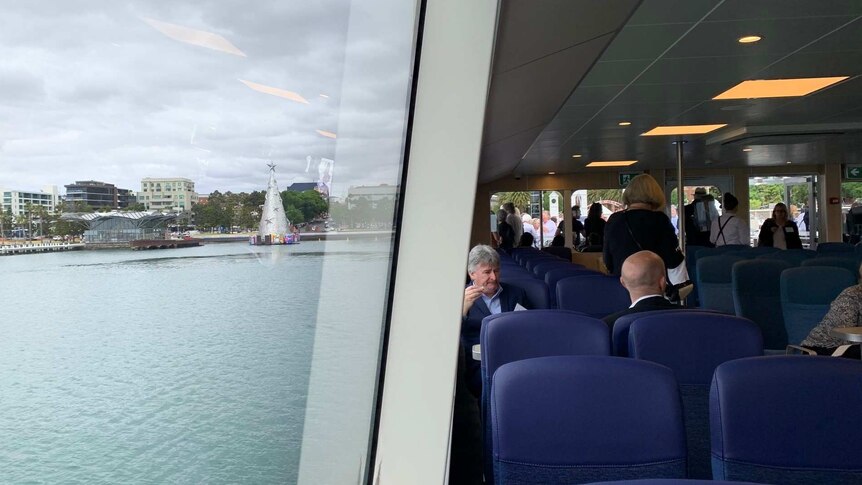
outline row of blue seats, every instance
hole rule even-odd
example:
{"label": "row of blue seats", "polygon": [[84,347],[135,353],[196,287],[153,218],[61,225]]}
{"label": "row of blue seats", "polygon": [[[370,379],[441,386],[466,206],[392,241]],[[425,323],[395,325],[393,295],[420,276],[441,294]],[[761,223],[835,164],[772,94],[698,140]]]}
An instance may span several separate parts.
{"label": "row of blue seats", "polygon": [[[849,267],[855,264],[857,268],[862,258],[862,245],[853,246],[847,243],[820,243],[817,251],[805,249],[782,250],[771,247],[752,247],[745,245],[729,245],[712,248],[694,245],[686,245],[686,264],[691,280],[696,282],[697,274],[697,261],[704,257],[729,254],[745,259],[752,259],[756,258],[785,261],[793,266],[800,266],[805,261],[816,258],[821,261],[817,263],[806,263],[818,265],[837,265],[843,267]],[[699,290],[696,286],[694,290],[687,301],[688,306],[699,306]]]}
{"label": "row of blue seats", "polygon": [[[712,441],[713,464],[710,472],[708,395],[715,369],[724,362],[762,354],[762,339],[758,327],[742,318],[697,311],[650,312],[628,323],[627,353],[635,359],[653,361],[663,367],[611,357],[611,341],[604,322],[572,312],[547,310],[509,313],[486,317],[481,331],[483,392],[482,409],[486,456],[486,478],[495,477],[497,483],[583,483],[600,480],[652,477],[681,477],[729,479],[750,479],[747,472],[764,472],[756,460],[745,467],[736,466],[734,452],[742,447],[722,434],[717,455],[716,438]],[[814,453],[815,458],[771,452],[778,460],[761,465],[777,474],[765,482],[773,483],[791,468],[815,468],[825,452]],[[855,370],[855,382],[845,387],[838,381],[825,381],[829,389],[855,389],[862,380],[862,363],[847,361]],[[836,409],[857,409],[846,400],[831,400],[830,393],[818,388],[817,397]],[[714,393],[713,408],[718,403],[732,410],[738,403],[732,392]],[[855,480],[859,480],[859,457],[851,461],[839,461],[837,470],[856,469]],[[810,439],[804,432],[785,445],[804,446]],[[808,384],[795,370],[781,377]],[[831,415],[820,407],[812,411],[818,421]],[[653,382],[648,375],[663,374],[663,382]],[[796,357],[805,362],[821,362],[820,358]],[[862,401],[862,393],[854,392],[851,402]],[[852,426],[845,428],[842,436],[852,436]],[[721,426],[732,425],[732,420],[722,417]],[[817,431],[829,434],[835,430],[827,426]],[[769,398],[758,402],[769,409]],[[526,367],[515,367],[515,363],[530,362]],[[660,415],[662,422],[651,420]]]}
{"label": "row of blue seats", "polygon": [[836,258],[814,258],[803,261],[802,266],[796,267],[786,261],[764,257],[753,259],[745,259],[732,253],[697,258],[696,286],[699,292],[700,308],[746,317],[758,324],[763,332],[766,349],[784,349],[789,343],[798,345],[821,320],[828,310],[830,304],[844,288],[857,284],[859,263],[852,260]]}
{"label": "row of blue seats", "polygon": [[630,303],[628,293],[620,283],[618,278],[585,268],[585,267],[532,248],[515,249],[510,257],[506,254],[501,255],[501,282],[524,289],[533,309],[562,309],[576,311],[600,318],[628,307]]}

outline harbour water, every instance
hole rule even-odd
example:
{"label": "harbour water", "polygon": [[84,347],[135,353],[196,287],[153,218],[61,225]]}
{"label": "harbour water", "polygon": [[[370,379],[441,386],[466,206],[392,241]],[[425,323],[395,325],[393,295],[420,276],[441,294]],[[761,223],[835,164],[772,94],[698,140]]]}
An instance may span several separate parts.
{"label": "harbour water", "polygon": [[[343,295],[342,304],[370,298],[387,277],[379,271],[389,259],[389,241],[305,242],[295,246],[249,246],[243,243],[213,244],[195,248],[155,251],[79,251],[15,256],[0,259],[0,483],[296,483],[324,257],[327,265],[336,265],[346,278],[328,279],[327,295]],[[352,332],[372,332],[377,324],[348,319],[338,323],[338,338],[351,339]],[[373,363],[356,364],[373,372]],[[367,327],[351,329],[351,321]]]}

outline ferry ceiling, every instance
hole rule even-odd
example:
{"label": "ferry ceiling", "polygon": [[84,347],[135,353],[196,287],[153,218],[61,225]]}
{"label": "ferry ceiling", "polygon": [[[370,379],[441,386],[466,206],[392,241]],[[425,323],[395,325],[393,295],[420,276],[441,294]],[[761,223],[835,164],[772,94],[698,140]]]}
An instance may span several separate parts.
{"label": "ferry ceiling", "polygon": [[[487,104],[479,178],[480,183],[523,176],[587,173],[608,168],[586,168],[593,161],[638,161],[627,170],[676,169],[675,141],[684,139],[685,168],[728,168],[801,164],[862,163],[862,0],[542,0],[538,1],[502,0],[500,10],[489,99]],[[738,99],[712,99],[747,80],[782,80],[799,78],[836,78],[832,84],[802,96],[751,98],[757,94],[745,93]],[[727,125],[705,134],[678,136],[641,136],[657,126],[710,125]],[[767,92],[796,87],[796,83],[766,88]],[[760,36],[756,42],[739,42],[745,36]],[[817,87],[818,80],[802,87]]]}

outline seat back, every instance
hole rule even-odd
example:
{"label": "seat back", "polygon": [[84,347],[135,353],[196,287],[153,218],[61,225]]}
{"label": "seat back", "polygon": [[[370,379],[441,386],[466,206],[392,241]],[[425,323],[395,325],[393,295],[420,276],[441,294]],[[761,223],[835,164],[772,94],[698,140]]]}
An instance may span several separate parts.
{"label": "seat back", "polygon": [[846,288],[856,284],[856,275],[844,268],[824,266],[804,266],[785,270],[781,273],[780,282],[780,290],[782,310],[789,343],[797,345],[801,343],[826,314],[832,301]]}
{"label": "seat back", "polygon": [[543,253],[539,253],[541,254],[535,256],[531,256],[525,259],[523,263],[526,269],[532,273],[536,265],[549,262],[558,263],[562,261],[554,256]]}
{"label": "seat back", "polygon": [[581,312],[597,318],[601,318],[608,315],[627,308],[631,301],[627,291],[620,282],[618,277],[607,275],[583,275],[561,279],[557,282],[556,291],[557,308]]}
{"label": "seat back", "polygon": [[772,247],[766,246],[760,246],[756,247],[751,247],[743,248],[739,250],[732,252],[732,254],[748,259],[755,258],[763,255],[770,254],[781,251],[780,249]]}
{"label": "seat back", "polygon": [[822,242],[817,245],[816,249],[817,253],[854,253],[854,245],[849,243],[841,242]]}
{"label": "seat back", "polygon": [[495,374],[491,394],[491,418],[495,483],[499,485],[534,483],[586,483],[591,481],[642,478],[682,478],[685,474],[685,442],[679,393],[671,370],[654,363],[614,357],[566,356],[523,360],[502,365]]}
{"label": "seat back", "polygon": [[550,246],[548,247],[542,248],[542,251],[546,252],[564,260],[571,262],[572,258],[572,251],[569,247]]}
{"label": "seat back", "polygon": [[550,297],[547,286],[544,282],[528,275],[524,276],[507,277],[501,276],[501,282],[521,289],[525,292],[529,303],[529,308],[534,309],[546,309],[551,308]]}
{"label": "seat back", "polygon": [[628,357],[628,341],[631,324],[636,320],[643,317],[655,315],[661,315],[670,312],[683,312],[688,313],[699,312],[714,313],[697,309],[678,308],[680,309],[671,309],[655,310],[628,314],[620,317],[614,322],[612,330],[612,355],[623,357]]}
{"label": "seat back", "polygon": [[562,266],[552,269],[545,273],[545,283],[547,284],[551,297],[551,301],[552,307],[557,307],[556,300],[556,287],[558,282],[562,279],[575,276],[590,275],[598,275],[603,274],[596,271],[590,270],[580,265],[573,264],[570,266]]}
{"label": "seat back", "polygon": [[532,277],[533,275],[523,267],[513,262],[506,263],[500,263],[500,275],[501,279],[505,277]]}
{"label": "seat back", "polygon": [[[685,247],[685,264],[691,281],[696,282],[697,266],[696,268],[697,256],[697,251],[707,248],[705,246],[701,246],[688,244]],[[696,284],[695,287],[686,299],[686,305],[690,307],[695,307],[700,306],[699,297],[699,290]]]}
{"label": "seat back", "polygon": [[772,356],[742,359],[724,363],[716,369],[710,393],[711,444],[713,477],[718,480],[754,480],[765,483],[807,483],[852,484],[862,483],[862,456],[858,449],[857,431],[862,428],[862,365],[857,361],[830,357]]}
{"label": "seat back", "polygon": [[733,301],[732,282],[732,268],[734,263],[744,260],[744,258],[729,254],[722,254],[713,256],[699,257],[698,264],[696,285],[700,289],[700,308],[712,310],[728,314],[735,314]]}
{"label": "seat back", "polygon": [[753,321],[761,328],[765,349],[785,349],[787,342],[787,335],[781,308],[780,285],[780,276],[782,271],[791,266],[786,262],[774,260],[755,259],[736,262],[732,268],[732,283],[735,312],[737,316],[741,316]]}
{"label": "seat back", "polygon": [[814,257],[818,254],[814,251],[805,249],[791,249],[789,250],[779,250],[757,256],[758,259],[780,260],[788,263],[794,266],[799,266],[806,260]]}
{"label": "seat back", "polygon": [[853,253],[847,253],[847,256],[819,256],[815,258],[809,259],[803,262],[801,266],[828,266],[845,268],[858,277],[860,264]]}
{"label": "seat back", "polygon": [[735,252],[743,249],[747,249],[751,247],[747,245],[725,245],[717,247],[700,249],[701,250],[696,251],[696,255],[697,259],[710,256],[714,256],[729,253]]}
{"label": "seat back", "polygon": [[722,363],[733,359],[763,355],[763,343],[760,329],[752,322],[743,318],[715,313],[699,312],[670,312],[665,314],[645,316],[634,321],[629,332],[629,354],[632,358],[652,361],[666,366],[674,371],[681,393],[685,423],[688,461],[687,466],[689,478],[708,479],[712,476],[710,465],[708,396],[715,368]]}
{"label": "seat back", "polygon": [[[561,310],[531,310],[527,311],[501,313],[484,318],[480,334],[482,394],[481,399],[482,423],[487,423],[490,415],[489,396],[495,371],[502,365],[511,362],[538,357],[566,355],[610,355],[610,340],[606,325],[602,321],[578,313]],[[487,478],[492,476],[491,449],[491,435],[489,426],[483,424],[484,459]]]}
{"label": "seat back", "polygon": [[573,265],[569,262],[563,261],[558,259],[556,260],[551,260],[539,262],[534,265],[532,269],[532,275],[544,281],[545,274],[549,271],[554,269],[561,268],[568,268]]}

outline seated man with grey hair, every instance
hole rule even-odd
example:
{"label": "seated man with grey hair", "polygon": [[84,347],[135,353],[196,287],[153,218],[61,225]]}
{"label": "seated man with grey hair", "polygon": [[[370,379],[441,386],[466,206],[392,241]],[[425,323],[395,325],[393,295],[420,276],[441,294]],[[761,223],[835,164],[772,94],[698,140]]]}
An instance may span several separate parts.
{"label": "seated man with grey hair", "polygon": [[664,262],[656,253],[646,250],[642,250],[631,255],[622,264],[620,281],[629,293],[632,304],[629,308],[609,315],[603,319],[611,329],[618,318],[629,314],[648,311],[681,308],[665,299],[666,273]]}
{"label": "seated man with grey hair", "polygon": [[498,253],[488,245],[476,245],[469,253],[467,270],[471,283],[465,288],[462,311],[461,342],[466,360],[466,370],[470,391],[478,398],[481,394],[480,362],[472,360],[472,346],[479,343],[482,320],[487,316],[504,312],[513,311],[517,304],[529,308],[525,292],[519,288],[499,283],[500,262]]}

